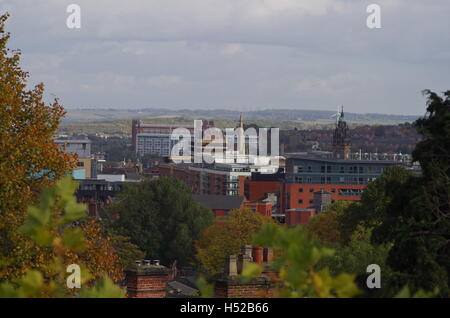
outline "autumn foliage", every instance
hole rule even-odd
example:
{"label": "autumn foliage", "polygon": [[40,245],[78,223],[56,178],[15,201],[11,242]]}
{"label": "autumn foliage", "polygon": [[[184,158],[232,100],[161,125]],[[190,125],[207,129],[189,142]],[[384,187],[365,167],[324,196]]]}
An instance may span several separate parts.
{"label": "autumn foliage", "polygon": [[[5,24],[9,14],[0,15],[0,238],[0,282],[22,277],[30,269],[36,269],[44,273],[50,272],[48,265],[53,257],[51,252],[20,232],[19,227],[24,223],[29,205],[35,204],[41,190],[70,173],[75,164],[75,158],[59,149],[53,139],[65,111],[56,98],[51,104],[44,103],[44,84],[40,83],[29,90],[26,86],[30,75],[19,67],[21,52],[6,47],[11,34],[5,32]],[[99,226],[93,221],[83,223],[81,229],[87,234],[86,251],[69,255],[70,259],[82,258],[95,275],[105,272],[111,274],[112,278],[118,279],[119,268],[115,264],[114,254],[107,238],[102,235]]]}
{"label": "autumn foliage", "polygon": [[242,246],[247,244],[251,244],[253,235],[260,230],[263,224],[273,223],[272,219],[261,215],[247,208],[244,207],[239,209],[231,211],[229,215],[224,217],[220,220],[208,228],[203,232],[200,240],[196,241],[195,247],[197,252],[196,257],[202,268],[211,275],[218,273],[223,268],[226,257],[233,254],[238,254]]}

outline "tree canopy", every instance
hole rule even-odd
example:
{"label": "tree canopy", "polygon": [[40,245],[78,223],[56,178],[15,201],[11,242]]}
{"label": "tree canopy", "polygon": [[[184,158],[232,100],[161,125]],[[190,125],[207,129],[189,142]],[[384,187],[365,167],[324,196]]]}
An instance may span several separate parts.
{"label": "tree canopy", "polygon": [[[12,50],[7,47],[10,34],[5,32],[5,25],[9,14],[0,15],[0,238],[0,281],[10,281],[23,277],[31,268],[44,274],[49,273],[51,264],[55,255],[52,249],[41,245],[19,230],[26,218],[28,205],[36,203],[39,196],[43,189],[53,184],[64,176],[70,173],[75,164],[75,158],[59,149],[53,139],[65,111],[56,99],[50,104],[44,103],[44,84],[40,83],[31,89],[27,89],[29,74],[21,69],[20,64],[21,54],[19,50]],[[87,235],[85,251],[72,250],[70,259],[83,260],[90,268],[94,277],[100,278],[106,272],[116,281],[121,275],[120,267],[116,267],[115,256],[107,238],[102,235],[99,225],[93,220],[80,223],[80,230]]]}
{"label": "tree canopy", "polygon": [[419,133],[423,135],[423,140],[418,143],[413,153],[413,160],[419,162],[422,169],[422,176],[418,178],[412,177],[408,179],[401,185],[392,190],[394,194],[391,201],[386,207],[386,216],[383,223],[375,228],[373,234],[373,241],[377,243],[392,242],[393,246],[388,256],[387,263],[395,271],[399,273],[398,280],[414,289],[422,288],[429,291],[438,286],[442,295],[449,296],[450,276],[450,184],[449,180],[450,154],[450,91],[444,92],[444,98],[433,92],[427,90],[423,92],[428,98],[426,115],[414,123]]}
{"label": "tree canopy", "polygon": [[245,207],[231,211],[228,216],[224,217],[204,231],[199,239],[196,243],[196,256],[201,268],[211,275],[217,274],[224,265],[225,259],[228,255],[238,254],[242,246],[248,244],[252,244],[252,237],[264,224],[273,223],[272,219],[259,214]]}
{"label": "tree canopy", "polygon": [[[125,293],[119,286],[114,285],[110,277],[117,280],[116,275],[121,275],[121,269],[117,267],[115,255],[108,252],[111,247],[109,242],[98,237],[98,229],[89,222],[83,226],[76,222],[86,219],[86,206],[77,203],[73,194],[77,186],[69,175],[51,187],[44,189],[38,205],[29,207],[24,223],[18,230],[31,240],[39,247],[46,251],[46,255],[52,256],[45,259],[45,266],[26,269],[24,275],[7,281],[0,284],[0,297],[68,297],[72,296],[85,297],[124,297]],[[78,266],[79,284],[76,288],[72,288],[67,284],[73,279],[67,275],[68,264]],[[99,256],[91,256],[95,253],[111,256],[107,267],[91,262]],[[3,260],[3,265],[9,266],[8,261]]]}
{"label": "tree canopy", "polygon": [[138,246],[146,255],[150,259],[159,259],[164,263],[168,265],[174,261],[181,265],[189,265],[194,259],[194,241],[199,238],[201,231],[213,223],[213,216],[212,211],[198,204],[192,195],[191,191],[185,183],[177,178],[167,177],[161,177],[155,180],[147,180],[137,185],[130,186],[118,195],[116,202],[106,210],[109,217],[109,226],[119,234],[130,238],[130,242]]}

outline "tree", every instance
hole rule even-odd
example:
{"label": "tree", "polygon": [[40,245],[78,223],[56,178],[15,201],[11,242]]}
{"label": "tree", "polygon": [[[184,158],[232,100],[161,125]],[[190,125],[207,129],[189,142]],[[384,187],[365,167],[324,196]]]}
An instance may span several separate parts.
{"label": "tree", "polygon": [[115,252],[119,259],[119,262],[122,267],[127,268],[134,264],[135,260],[141,260],[145,258],[145,253],[140,250],[138,246],[130,242],[130,238],[112,233],[110,233],[109,236]]}
{"label": "tree", "polygon": [[[335,245],[335,252],[332,256],[323,258],[318,264],[320,268],[329,268],[331,275],[337,275],[342,272],[356,274],[355,282],[357,283],[360,290],[364,291],[363,297],[378,297],[395,295],[392,291],[391,281],[390,280],[393,274],[391,269],[386,265],[386,261],[391,245],[390,243],[378,245],[371,242],[372,229],[359,225],[351,237],[347,244],[340,246]],[[380,266],[382,273],[382,288],[372,290],[368,289],[366,284],[367,276],[367,266],[371,264],[376,264]]]}
{"label": "tree", "polygon": [[206,271],[209,275],[213,275],[219,273],[225,262],[226,257],[238,253],[243,245],[251,244],[253,234],[260,230],[263,224],[273,223],[272,219],[259,214],[246,207],[231,211],[229,215],[225,217],[208,228],[202,233],[201,237],[196,243],[196,257],[202,269]]}
{"label": "tree", "polygon": [[[319,269],[318,264],[322,258],[332,256],[335,250],[324,247],[316,241],[308,237],[307,233],[300,227],[289,229],[278,227],[273,224],[266,224],[262,228],[254,237],[253,243],[257,245],[271,248],[280,251],[279,257],[271,263],[272,268],[278,272],[283,286],[274,292],[276,297],[327,297],[353,297],[359,294],[360,291],[354,282],[355,276],[354,274],[341,273],[337,275],[332,275],[327,267]],[[260,274],[263,269],[260,264],[251,263],[244,269],[243,276],[250,278]]]}
{"label": "tree", "polygon": [[342,242],[348,242],[359,225],[361,225],[366,228],[371,228],[377,225],[382,224],[389,215],[388,207],[397,195],[397,190],[403,186],[411,178],[415,178],[413,173],[400,166],[394,166],[384,170],[381,176],[374,181],[371,181],[364,190],[359,203],[355,203],[347,207],[345,213],[340,213],[338,217],[339,228],[340,228]]}
{"label": "tree", "polygon": [[351,202],[345,201],[338,201],[328,206],[325,211],[313,217],[310,221],[305,228],[308,234],[313,238],[319,241],[324,244],[331,244],[333,245],[340,244],[342,240],[342,236],[340,231],[340,227],[339,218],[345,213],[349,210],[350,206],[356,204]]}
{"label": "tree", "polygon": [[[86,249],[90,244],[86,244],[90,239],[84,235],[82,227],[78,222],[86,217],[84,205],[76,203],[74,192],[78,184],[72,181],[68,175],[62,180],[57,182],[55,186],[44,190],[38,205],[29,207],[24,223],[20,228],[20,232],[28,237],[40,247],[52,255],[44,269],[28,269],[23,276],[0,284],[0,297],[68,297],[72,296],[85,297],[124,297],[125,292],[119,287],[114,285],[106,273],[99,278],[95,273],[96,269],[92,272],[92,264],[84,263],[80,253],[90,253],[98,251]],[[68,265],[79,266],[79,285],[72,290],[68,284],[69,279],[67,272]],[[87,233],[95,237],[97,233]],[[96,231],[95,227],[91,227],[88,222],[88,226]],[[105,244],[100,240],[99,244]]]}
{"label": "tree", "polygon": [[44,85],[40,83],[30,90],[25,89],[29,75],[19,67],[21,51],[14,51],[7,48],[7,44],[10,37],[10,33],[5,33],[5,23],[9,15],[5,14],[0,16],[0,238],[0,259],[11,261],[9,268],[0,267],[0,279],[20,276],[24,273],[27,267],[34,264],[39,258],[39,250],[32,241],[20,234],[17,230],[25,218],[27,204],[35,201],[38,193],[41,189],[67,173],[73,166],[75,162],[71,156],[59,150],[57,145],[52,140],[62,117],[65,112],[56,99],[51,105],[46,105],[43,101]]}
{"label": "tree", "polygon": [[200,232],[213,223],[213,215],[211,211],[199,205],[195,200],[186,184],[177,178],[167,177],[161,177],[155,180],[147,180],[137,185],[130,186],[118,195],[116,202],[106,210],[109,217],[109,226],[119,234],[130,238],[130,242],[138,246],[145,254],[147,258],[158,259],[167,264],[177,260],[177,264],[186,265],[193,261],[194,253],[194,241],[199,238]]}
{"label": "tree", "polygon": [[[65,112],[57,100],[48,106],[43,102],[44,86],[41,82],[29,91],[26,87],[29,75],[20,68],[20,51],[12,51],[6,47],[11,34],[5,32],[5,23],[9,14],[0,15],[0,238],[0,281],[12,281],[22,277],[32,269],[43,274],[46,280],[50,274],[49,266],[54,256],[53,250],[39,244],[28,236],[18,230],[27,218],[27,205],[35,203],[42,190],[69,173],[75,165],[75,158],[61,151],[52,139]],[[115,263],[115,256],[107,238],[101,235],[99,225],[93,221],[82,220],[80,230],[86,234],[86,250],[70,254],[71,259],[84,261],[92,272],[93,277],[100,277],[107,273],[113,280],[120,279],[121,269]]]}
{"label": "tree", "polygon": [[413,160],[420,163],[422,170],[422,176],[418,178],[411,177],[403,184],[392,190],[394,195],[392,200],[386,208],[387,215],[382,223],[374,229],[373,240],[378,243],[393,242],[387,261],[388,265],[399,274],[398,281],[409,285],[412,290],[422,288],[429,292],[438,286],[442,296],[449,296],[450,276],[450,187],[449,177],[450,161],[450,91],[444,92],[444,98],[426,89],[424,93],[428,98],[426,115],[415,122],[415,126],[419,133],[423,135],[423,140],[418,143],[413,153]]}

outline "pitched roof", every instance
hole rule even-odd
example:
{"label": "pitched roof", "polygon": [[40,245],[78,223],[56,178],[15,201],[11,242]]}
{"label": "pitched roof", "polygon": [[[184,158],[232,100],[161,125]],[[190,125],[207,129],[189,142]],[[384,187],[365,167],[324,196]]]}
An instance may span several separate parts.
{"label": "pitched roof", "polygon": [[198,203],[212,210],[218,209],[231,210],[240,208],[243,202],[243,196],[229,195],[194,195],[194,197]]}

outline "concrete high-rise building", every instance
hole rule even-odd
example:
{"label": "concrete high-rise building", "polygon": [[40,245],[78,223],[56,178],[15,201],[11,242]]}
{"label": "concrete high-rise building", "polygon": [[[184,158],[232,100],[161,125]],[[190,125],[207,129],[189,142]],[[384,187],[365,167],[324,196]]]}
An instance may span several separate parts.
{"label": "concrete high-rise building", "polygon": [[[168,124],[164,125],[156,124],[145,124],[138,120],[132,120],[132,144],[134,149],[139,156],[142,156],[148,154],[162,157],[166,157],[170,156],[173,145],[177,143],[177,141],[171,140],[171,136],[174,130],[178,128],[183,128],[187,129],[192,137],[194,136],[194,125],[172,125]],[[214,125],[214,121],[203,121],[202,131]]]}

